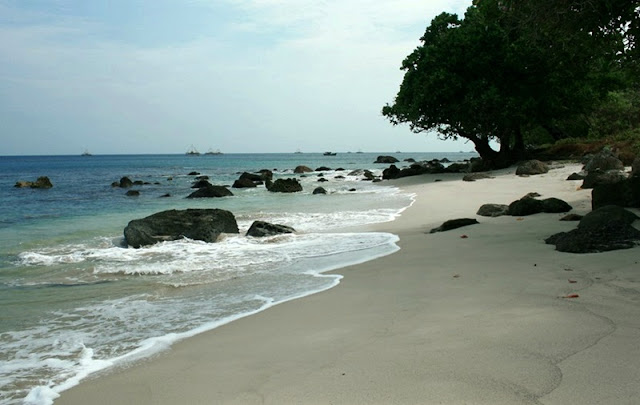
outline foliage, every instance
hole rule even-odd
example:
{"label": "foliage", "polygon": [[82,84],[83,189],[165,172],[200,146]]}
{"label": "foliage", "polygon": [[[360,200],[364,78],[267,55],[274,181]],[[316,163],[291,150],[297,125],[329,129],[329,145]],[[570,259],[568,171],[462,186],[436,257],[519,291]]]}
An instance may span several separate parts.
{"label": "foliage", "polygon": [[[432,20],[421,39],[421,44],[404,60],[401,67],[405,74],[394,103],[383,108],[382,113],[395,125],[407,122],[413,132],[436,132],[444,139],[461,137],[471,140],[479,153],[490,166],[505,166],[522,157],[526,142],[540,143],[572,136],[585,136],[589,133],[590,115],[601,99],[636,80],[629,67],[634,58],[638,10],[626,0],[480,0],[467,10],[463,20],[453,14],[443,13]],[[498,141],[500,151],[491,149],[490,141]]]}

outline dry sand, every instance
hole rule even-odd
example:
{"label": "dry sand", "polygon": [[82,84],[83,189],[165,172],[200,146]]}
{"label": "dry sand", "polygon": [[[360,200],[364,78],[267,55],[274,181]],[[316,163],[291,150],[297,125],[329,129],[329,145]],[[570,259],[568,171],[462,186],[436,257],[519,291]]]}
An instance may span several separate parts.
{"label": "dry sand", "polygon": [[[542,240],[553,233],[574,228],[577,223],[558,221],[562,214],[539,214],[522,218],[507,217],[487,218],[474,216],[482,203],[508,203],[532,191],[569,202],[578,214],[590,211],[590,190],[578,190],[580,182],[564,180],[580,166],[568,165],[538,176],[516,177],[512,169],[494,173],[496,177],[471,183],[459,181],[460,176],[419,176],[396,181],[399,186],[417,194],[416,202],[395,221],[375,226],[375,230],[397,233],[401,250],[389,256],[337,271],[345,276],[339,287],[281,305],[178,343],[154,359],[85,382],[63,393],[57,404],[485,404],[634,404],[640,401],[640,248],[580,255],[557,252]],[[446,220],[461,217],[478,218],[480,224],[438,234],[424,233]],[[576,292],[580,298],[560,298]]]}

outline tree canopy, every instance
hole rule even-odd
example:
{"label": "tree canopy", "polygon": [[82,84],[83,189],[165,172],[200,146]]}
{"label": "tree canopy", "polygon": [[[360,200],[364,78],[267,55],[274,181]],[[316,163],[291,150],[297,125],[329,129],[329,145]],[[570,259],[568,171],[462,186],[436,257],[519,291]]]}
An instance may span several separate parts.
{"label": "tree canopy", "polygon": [[[479,0],[469,8],[462,19],[453,14],[443,13],[434,18],[420,39],[421,43],[401,64],[405,74],[394,103],[383,108],[382,113],[394,124],[408,123],[413,132],[436,132],[445,139],[463,137],[473,142],[477,151],[489,167],[504,167],[521,158],[525,150],[524,133],[541,127],[556,139],[566,136],[567,128],[583,117],[610,91],[628,85],[634,76],[626,74],[637,62],[636,49],[638,6],[631,7],[628,0]],[[493,150],[491,140],[500,145],[499,151]]]}

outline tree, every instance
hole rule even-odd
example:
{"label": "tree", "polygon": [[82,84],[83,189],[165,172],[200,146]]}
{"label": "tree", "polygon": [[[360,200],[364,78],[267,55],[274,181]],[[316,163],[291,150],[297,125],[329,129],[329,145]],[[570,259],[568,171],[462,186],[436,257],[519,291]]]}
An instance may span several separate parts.
{"label": "tree", "polygon": [[[408,123],[413,132],[436,132],[445,139],[462,137],[471,140],[488,167],[504,167],[523,157],[525,150],[523,132],[542,127],[557,137],[563,136],[558,124],[584,115],[616,83],[615,66],[620,64],[623,37],[620,31],[613,30],[605,35],[595,22],[597,33],[577,26],[578,20],[572,18],[558,26],[572,35],[559,37],[560,29],[552,25],[535,25],[529,17],[536,3],[532,0],[509,1],[483,0],[469,8],[461,21],[456,15],[444,13],[434,18],[421,39],[422,43],[401,64],[405,75],[393,105],[386,105],[381,112],[394,124]],[[492,139],[500,145],[499,152],[491,148]]]}

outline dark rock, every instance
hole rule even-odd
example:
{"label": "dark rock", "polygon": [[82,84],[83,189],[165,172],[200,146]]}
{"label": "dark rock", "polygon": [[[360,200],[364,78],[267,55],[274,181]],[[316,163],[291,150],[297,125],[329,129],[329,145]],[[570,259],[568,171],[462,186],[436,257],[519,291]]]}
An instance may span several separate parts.
{"label": "dark rock", "polygon": [[318,187],[314,189],[313,192],[314,196],[316,194],[327,194],[327,191],[322,187]]}
{"label": "dark rock", "polygon": [[521,163],[516,170],[516,175],[535,175],[547,173],[549,169],[548,165],[538,160],[531,160]]}
{"label": "dark rock", "polygon": [[382,178],[385,179],[394,179],[398,178],[401,170],[394,165],[392,165],[388,168],[383,170]]}
{"label": "dark rock", "polygon": [[509,207],[508,205],[500,204],[483,204],[478,210],[476,214],[481,216],[490,217],[496,217],[500,216],[507,215]]}
{"label": "dark rock", "polygon": [[337,175],[339,176],[334,176],[334,179],[345,179],[345,177],[341,175]]}
{"label": "dark rock", "polygon": [[190,176],[196,176],[200,175],[200,173],[196,171],[193,171],[187,174]]}
{"label": "dark rock", "polygon": [[261,221],[254,221],[249,229],[246,234],[246,236],[259,237],[271,236],[281,234],[290,233],[294,233],[295,229],[291,227],[283,225],[277,224],[272,224],[267,222]]}
{"label": "dark rock", "polygon": [[413,158],[408,158],[403,160],[406,162],[413,163],[414,163],[417,161]]}
{"label": "dark rock", "polygon": [[508,215],[515,216],[525,216],[543,212],[544,210],[543,202],[534,198],[527,197],[515,201],[510,204],[508,210]]}
{"label": "dark rock", "polygon": [[585,164],[583,170],[587,172],[591,172],[598,169],[604,172],[611,170],[624,170],[624,166],[622,162],[614,153],[610,148],[606,147],[596,154],[591,156],[589,160]]}
{"label": "dark rock", "polygon": [[323,178],[319,178],[318,181],[319,182],[327,182],[328,180],[326,178],[322,177]]}
{"label": "dark rock", "polygon": [[240,176],[238,180],[248,180],[255,183],[262,184],[266,178],[264,178],[262,174],[257,174],[253,173],[243,172]]}
{"label": "dark rock", "polygon": [[221,186],[210,185],[205,187],[200,188],[192,193],[185,198],[191,199],[196,198],[216,198],[220,197],[233,196],[233,193],[225,187]]}
{"label": "dark rock", "polygon": [[119,182],[116,182],[112,183],[112,187],[129,188],[133,186],[133,181],[126,176],[125,176],[121,178]]}
{"label": "dark rock", "polygon": [[617,182],[596,184],[592,191],[592,209],[597,209],[609,205],[617,205],[623,207],[631,207],[640,208],[640,176],[633,176]]}
{"label": "dark rock", "polygon": [[153,244],[164,241],[171,241],[186,238],[208,242],[215,242],[222,233],[239,233],[236,220],[231,212],[218,209],[188,209],[186,210],[170,210],[157,213],[147,217],[130,221],[123,231],[127,244],[135,248]]}
{"label": "dark rock", "polygon": [[240,178],[236,180],[235,180],[232,186],[234,188],[252,188],[257,187],[256,183],[248,178]]}
{"label": "dark rock", "polygon": [[533,198],[540,195],[537,193],[529,193],[522,198],[511,203],[508,210],[508,215],[515,216],[525,216],[540,213],[560,213],[569,211],[573,208],[569,204],[562,200],[555,198],[549,198],[542,200],[538,200]]}
{"label": "dark rock", "polygon": [[25,181],[17,181],[14,187],[19,188],[24,188],[45,189],[49,189],[53,187],[53,185],[50,180],[47,176],[39,176],[35,182]]}
{"label": "dark rock", "polygon": [[434,228],[429,232],[431,233],[442,232],[447,231],[474,224],[476,224],[479,222],[475,219],[469,218],[460,218],[462,219],[457,219],[445,221],[440,227]]}
{"label": "dark rock", "polygon": [[273,171],[266,169],[262,169],[258,172],[260,176],[262,182],[264,182],[273,178]]}
{"label": "dark rock", "polygon": [[634,177],[640,177],[640,155],[636,157],[632,164],[632,169],[631,176]]}
{"label": "dark rock", "polygon": [[593,211],[582,218],[577,228],[571,231],[555,234],[546,239],[545,243],[555,245],[557,251],[576,253],[590,253],[631,248],[637,245],[640,240],[640,231],[633,227],[632,223],[639,218],[636,215],[618,206],[606,206]]}
{"label": "dark rock", "polygon": [[124,194],[127,196],[134,196],[136,197],[140,195],[140,191],[136,190],[129,190]]}
{"label": "dark rock", "polygon": [[573,172],[567,179],[568,180],[584,180],[586,176],[586,173],[582,172],[578,173]]}
{"label": "dark rock", "polygon": [[355,188],[351,188],[347,191],[352,192],[354,192],[358,190]]}
{"label": "dark rock", "polygon": [[375,162],[373,163],[390,164],[391,164],[399,162],[399,160],[392,156],[378,156]]}
{"label": "dark rock", "polygon": [[363,176],[368,180],[373,180],[375,177],[373,173],[369,170],[365,169],[363,172]]}
{"label": "dark rock", "polygon": [[159,197],[162,198],[166,198],[171,197],[171,194],[167,193],[164,194]]}
{"label": "dark rock", "polygon": [[451,162],[448,158],[444,158],[439,161],[442,163],[449,163]]}
{"label": "dark rock", "polygon": [[299,165],[294,169],[294,173],[298,174],[302,173],[306,173],[313,172],[313,170],[312,169],[308,167],[303,165]]}
{"label": "dark rock", "polygon": [[586,189],[590,189],[595,187],[598,185],[608,184],[612,184],[617,183],[626,179],[627,177],[624,173],[618,170],[612,170],[604,172],[599,169],[597,169],[587,173],[582,184],[581,188]]}
{"label": "dark rock", "polygon": [[137,180],[133,182],[133,185],[140,186],[145,184],[144,182],[140,180]]}
{"label": "dark rock", "polygon": [[267,189],[272,192],[280,192],[287,193],[298,192],[303,190],[301,185],[296,178],[289,178],[287,179],[278,179],[273,183],[269,181],[267,183]]}
{"label": "dark rock", "polygon": [[328,171],[332,170],[330,168],[325,166],[321,166],[321,167],[315,169],[315,171],[320,172],[324,171]]}
{"label": "dark rock", "polygon": [[194,179],[197,181],[204,180],[208,180],[210,179],[209,176],[203,175],[199,176],[198,176]]}
{"label": "dark rock", "polygon": [[482,159],[483,158],[476,157],[478,158],[471,158],[469,162],[469,171],[473,173],[485,171],[489,169],[485,163]]}
{"label": "dark rock", "polygon": [[453,163],[451,164],[445,168],[445,171],[451,173],[458,173],[465,172],[469,171],[469,164],[467,163]]}
{"label": "dark rock", "polygon": [[492,178],[493,177],[486,173],[472,173],[465,175],[462,179],[463,181],[472,182],[477,180],[486,179]]}
{"label": "dark rock", "polygon": [[548,213],[562,213],[570,211],[573,207],[566,202],[557,198],[549,198],[542,200],[543,212]]}
{"label": "dark rock", "polygon": [[583,217],[582,215],[576,214],[569,214],[565,216],[561,218],[560,217],[560,221],[580,221]]}
{"label": "dark rock", "polygon": [[211,183],[205,179],[202,179],[197,181],[190,187],[193,188],[201,188],[211,186]]}

